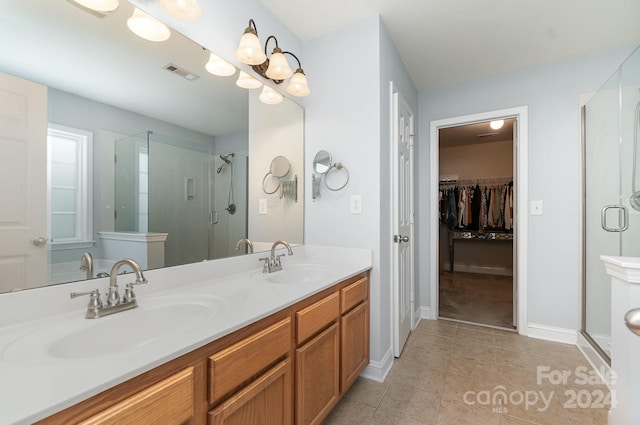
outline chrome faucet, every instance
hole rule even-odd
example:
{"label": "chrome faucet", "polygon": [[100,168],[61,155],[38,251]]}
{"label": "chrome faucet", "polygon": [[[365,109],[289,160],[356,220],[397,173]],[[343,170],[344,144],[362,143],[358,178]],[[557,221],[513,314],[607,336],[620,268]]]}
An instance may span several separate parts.
{"label": "chrome faucet", "polygon": [[[131,259],[123,259],[115,263],[111,270],[109,278],[109,284],[106,302],[106,306],[101,302],[99,290],[95,290],[84,292],[70,294],[71,298],[75,298],[84,295],[89,295],[90,298],[85,317],[89,319],[98,318],[122,311],[137,307],[137,301],[133,289],[133,285],[148,283],[138,263]],[[126,284],[125,294],[120,298],[117,282],[117,273],[122,265],[127,265],[132,268],[136,276],[135,282]]]}
{"label": "chrome faucet", "polygon": [[280,258],[286,254],[275,255],[275,250],[280,244],[286,247],[288,255],[293,255],[293,252],[289,243],[283,240],[279,240],[274,243],[271,248],[271,252],[270,257],[264,257],[259,259],[259,261],[264,261],[263,269],[263,273],[271,273],[277,271],[282,270],[282,266]]}
{"label": "chrome faucet", "polygon": [[93,259],[92,255],[88,252],[85,252],[82,256],[79,270],[85,272],[86,274],[86,279],[92,279],[93,277]]}
{"label": "chrome faucet", "polygon": [[254,253],[254,248],[253,244],[250,239],[243,238],[238,241],[235,248],[236,251],[239,251],[242,244],[245,243],[247,246],[249,250],[249,253],[252,254]]}

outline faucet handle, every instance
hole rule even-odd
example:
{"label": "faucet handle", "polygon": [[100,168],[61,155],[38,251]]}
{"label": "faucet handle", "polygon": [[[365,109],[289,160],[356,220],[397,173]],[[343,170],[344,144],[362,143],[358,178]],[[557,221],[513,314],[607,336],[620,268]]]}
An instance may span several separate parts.
{"label": "faucet handle", "polygon": [[[126,289],[122,299],[122,303],[127,303],[135,301],[136,297],[134,291],[133,292],[133,287],[135,283],[127,283],[125,287]],[[146,283],[146,279],[145,282],[143,283]]]}
{"label": "faucet handle", "polygon": [[84,292],[74,292],[70,293],[70,298],[73,299],[80,296],[89,295],[90,297],[89,301],[88,308],[94,309],[98,309],[102,308],[102,303],[100,299],[100,294],[98,289],[90,291]]}

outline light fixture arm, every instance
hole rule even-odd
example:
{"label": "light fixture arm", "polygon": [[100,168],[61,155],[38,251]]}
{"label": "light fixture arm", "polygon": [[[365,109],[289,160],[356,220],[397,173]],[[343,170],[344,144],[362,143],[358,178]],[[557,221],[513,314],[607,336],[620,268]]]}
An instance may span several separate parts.
{"label": "light fixture arm", "polygon": [[281,52],[286,55],[287,54],[293,57],[296,61],[298,65],[296,72],[301,71],[299,72],[305,73],[302,71],[301,64],[301,63],[299,59],[296,55],[291,52],[287,51]]}
{"label": "light fixture arm", "polygon": [[258,35],[257,31],[257,27],[254,20],[250,18],[248,26],[245,30],[244,33],[251,33],[257,36]]}

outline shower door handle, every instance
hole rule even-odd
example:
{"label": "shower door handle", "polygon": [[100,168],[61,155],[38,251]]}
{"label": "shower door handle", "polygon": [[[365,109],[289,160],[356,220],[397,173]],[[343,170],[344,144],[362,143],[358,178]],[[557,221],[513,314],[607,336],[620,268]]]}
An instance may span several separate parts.
{"label": "shower door handle", "polygon": [[[608,232],[622,232],[628,229],[628,212],[625,206],[619,205],[608,205],[603,207],[601,211],[601,225],[604,230]],[[622,214],[618,216],[621,218],[621,223],[619,220],[619,227],[612,228],[607,226],[607,211],[611,209],[618,209]]]}

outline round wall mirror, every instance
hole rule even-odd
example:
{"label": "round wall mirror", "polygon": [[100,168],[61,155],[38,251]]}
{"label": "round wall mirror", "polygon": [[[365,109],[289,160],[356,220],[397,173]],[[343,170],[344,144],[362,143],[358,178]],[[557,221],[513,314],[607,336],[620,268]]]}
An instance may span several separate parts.
{"label": "round wall mirror", "polygon": [[289,161],[286,157],[282,156],[276,156],[272,161],[270,167],[270,173],[275,177],[281,178],[287,175],[289,172],[291,165]]}
{"label": "round wall mirror", "polygon": [[328,151],[322,150],[315,155],[313,162],[313,168],[316,173],[323,174],[327,172],[331,165],[332,159],[331,155]]}

